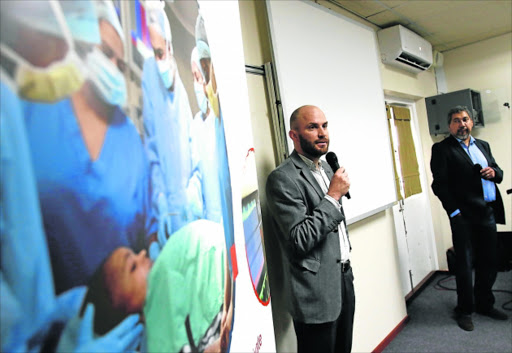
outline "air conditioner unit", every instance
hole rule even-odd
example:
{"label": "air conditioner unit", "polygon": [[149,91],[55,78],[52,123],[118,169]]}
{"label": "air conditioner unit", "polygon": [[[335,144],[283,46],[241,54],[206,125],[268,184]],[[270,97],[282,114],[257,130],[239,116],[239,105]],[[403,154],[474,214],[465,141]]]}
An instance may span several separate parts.
{"label": "air conditioner unit", "polygon": [[377,33],[381,55],[382,63],[395,66],[414,73],[418,73],[426,70],[433,64],[432,47],[430,43],[412,31],[400,25],[396,25],[379,31]]}

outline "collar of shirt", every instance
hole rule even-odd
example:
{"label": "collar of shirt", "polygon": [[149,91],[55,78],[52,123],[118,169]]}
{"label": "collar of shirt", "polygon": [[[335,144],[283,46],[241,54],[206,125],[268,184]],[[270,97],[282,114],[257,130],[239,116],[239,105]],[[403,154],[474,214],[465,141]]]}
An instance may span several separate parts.
{"label": "collar of shirt", "polygon": [[312,171],[318,171],[323,170],[323,168],[320,162],[320,160],[318,161],[318,165],[308,158],[300,154],[299,155],[300,157]]}
{"label": "collar of shirt", "polygon": [[[460,139],[455,137],[457,141],[461,144],[462,147],[467,148],[469,147],[467,145],[466,147],[464,140]],[[475,143],[475,139],[470,134],[470,140],[469,145],[471,145]]]}

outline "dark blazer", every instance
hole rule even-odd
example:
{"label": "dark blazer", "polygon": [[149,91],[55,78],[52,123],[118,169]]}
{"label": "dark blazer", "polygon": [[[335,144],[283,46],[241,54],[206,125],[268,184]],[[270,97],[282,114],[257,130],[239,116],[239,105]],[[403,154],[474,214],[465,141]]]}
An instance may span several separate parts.
{"label": "dark blazer", "polygon": [[[325,196],[309,168],[294,150],[289,158],[285,161],[268,176],[266,187],[267,203],[272,217],[273,225],[283,256],[284,291],[288,299],[288,308],[293,319],[305,323],[323,323],[336,320],[341,312],[341,255],[338,225],[345,220],[344,214],[337,209]],[[321,161],[327,176],[331,179],[333,172],[326,162]]]}
{"label": "dark blazer", "polygon": [[[461,146],[457,139],[450,135],[442,141],[433,145],[432,149],[431,164],[431,170],[433,174],[433,180],[432,187],[434,194],[438,196],[441,201],[444,208],[449,215],[457,209],[466,217],[477,221],[485,208],[487,204],[483,197],[483,191],[480,175],[474,169],[474,165],[471,159]],[[497,164],[492,155],[489,144],[483,140],[475,139],[475,143],[486,158],[489,166],[495,170],[495,178],[491,180],[496,183],[500,183],[503,179],[503,171]],[[498,188],[496,186],[496,201],[491,203],[495,215],[496,223],[505,224],[505,218],[503,202]]]}

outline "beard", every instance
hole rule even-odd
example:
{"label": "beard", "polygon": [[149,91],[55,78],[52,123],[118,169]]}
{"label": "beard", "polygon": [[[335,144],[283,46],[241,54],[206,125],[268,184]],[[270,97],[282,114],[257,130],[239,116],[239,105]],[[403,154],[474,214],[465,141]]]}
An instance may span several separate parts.
{"label": "beard", "polygon": [[299,134],[299,139],[301,148],[303,152],[309,156],[314,158],[318,158],[327,153],[329,145],[329,140],[327,139],[321,140],[327,142],[327,144],[325,148],[318,148],[315,143],[309,141],[305,139],[300,135]]}
{"label": "beard", "polygon": [[460,140],[465,140],[469,137],[470,133],[469,129],[465,128],[460,128],[462,129],[458,129],[456,135],[454,136]]}

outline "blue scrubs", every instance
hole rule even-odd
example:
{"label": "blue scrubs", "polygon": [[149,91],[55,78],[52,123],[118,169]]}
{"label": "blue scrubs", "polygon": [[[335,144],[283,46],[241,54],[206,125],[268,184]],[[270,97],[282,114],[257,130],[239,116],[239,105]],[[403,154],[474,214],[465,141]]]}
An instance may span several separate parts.
{"label": "blue scrubs", "polygon": [[0,210],[0,252],[1,256],[0,279],[0,309],[1,351],[30,351],[28,341],[41,327],[45,318],[55,307],[55,296],[47,246],[44,236],[35,182],[19,99],[2,81],[0,87],[0,169],[1,175]]}
{"label": "blue scrubs", "polygon": [[[155,59],[151,57],[145,61],[142,75],[143,111],[145,134],[145,140],[151,171],[151,181],[153,188],[152,203],[153,207],[158,213],[160,222],[164,222],[166,217],[171,217],[171,233],[176,231],[193,220],[200,218],[203,212],[201,184],[201,177],[197,165],[193,163],[192,153],[190,124],[192,123],[192,115],[186,91],[177,71],[174,81],[174,91],[170,92],[165,88],[159,74]],[[164,195],[167,202],[167,210],[159,210],[158,201],[160,193]]]}
{"label": "blue scrubs", "polygon": [[194,118],[192,126],[192,137],[195,155],[201,172],[202,179],[203,205],[204,203],[203,218],[219,223],[222,221],[222,212],[220,193],[220,186],[218,174],[218,170],[219,166],[218,161],[217,154],[213,152],[216,148],[215,116],[212,111],[207,118],[203,120],[203,114],[200,110]]}
{"label": "blue scrubs", "polygon": [[24,112],[46,235],[48,242],[56,292],[60,293],[72,287],[85,284],[102,261],[118,246],[127,246],[137,251],[147,245],[147,238],[156,231],[157,226],[150,205],[150,187],[147,161],[141,140],[134,125],[120,110],[116,109],[110,121],[101,152],[97,160],[91,160],[80,130],[70,98],[53,104],[24,102]]}

